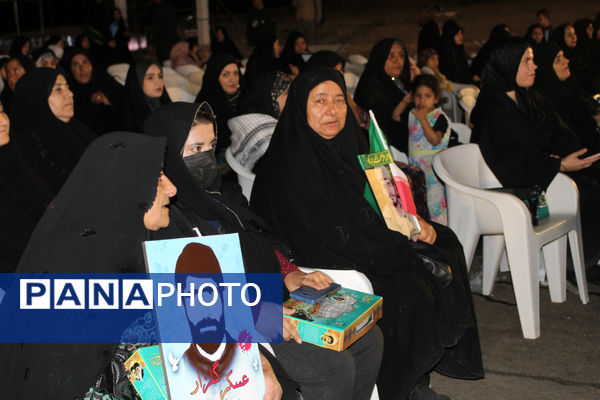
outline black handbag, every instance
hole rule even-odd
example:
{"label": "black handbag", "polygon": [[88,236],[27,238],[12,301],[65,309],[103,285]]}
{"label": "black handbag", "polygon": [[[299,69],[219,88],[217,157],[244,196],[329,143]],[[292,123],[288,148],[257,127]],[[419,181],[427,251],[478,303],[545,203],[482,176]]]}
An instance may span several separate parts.
{"label": "black handbag", "polygon": [[447,262],[443,261],[444,258],[441,252],[431,245],[421,242],[411,242],[412,246],[423,263],[423,265],[432,275],[436,281],[444,287],[448,286],[452,282],[453,276],[451,267]]}

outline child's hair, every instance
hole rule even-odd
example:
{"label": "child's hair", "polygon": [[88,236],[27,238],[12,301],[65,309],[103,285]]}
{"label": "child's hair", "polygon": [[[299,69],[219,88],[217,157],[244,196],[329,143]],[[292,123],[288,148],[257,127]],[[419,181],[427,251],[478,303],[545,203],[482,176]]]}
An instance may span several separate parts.
{"label": "child's hair", "polygon": [[440,95],[440,88],[438,80],[434,75],[422,74],[415,77],[412,83],[412,92],[415,93],[418,88],[422,86],[425,86],[431,89],[437,99]]}
{"label": "child's hair", "polygon": [[438,54],[436,50],[431,48],[426,48],[419,51],[417,61],[418,66],[421,67],[426,66],[428,60],[433,56]]}
{"label": "child's hair", "polygon": [[543,16],[550,18],[550,13],[548,9],[542,8],[543,9],[539,9],[536,13],[536,17]]}

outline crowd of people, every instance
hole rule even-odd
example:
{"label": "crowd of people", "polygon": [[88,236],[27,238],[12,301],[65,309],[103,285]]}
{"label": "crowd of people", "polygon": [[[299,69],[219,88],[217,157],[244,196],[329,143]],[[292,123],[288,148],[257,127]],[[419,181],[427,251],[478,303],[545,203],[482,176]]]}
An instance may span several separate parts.
{"label": "crowd of people", "polygon": [[[355,90],[351,91],[344,80],[345,59],[333,51],[310,52],[305,34],[293,30],[281,46],[271,14],[257,0],[251,17],[263,22],[247,24],[248,42],[255,47],[246,61],[224,27],[216,27],[208,61],[199,59],[196,39],[157,43],[155,57],[130,53],[124,42],[129,34],[117,8],[103,34],[109,39],[102,51],[90,44],[90,35],[82,35],[71,48],[58,36],[34,50],[26,37],[16,36],[9,54],[0,64],[3,82],[0,111],[0,188],[1,272],[144,272],[141,241],[237,232],[247,272],[283,273],[285,295],[303,285],[326,288],[332,280],[322,272],[304,273],[296,265],[327,269],[352,269],[365,273],[385,303],[383,319],[346,351],[335,352],[302,342],[295,328],[284,320],[283,343],[272,344],[276,359],[263,352],[267,398],[304,399],[369,399],[376,383],[381,400],[448,400],[429,387],[429,375],[433,370],[457,379],[479,379],[484,376],[477,324],[461,242],[448,227],[444,187],[431,168],[434,154],[458,143],[451,122],[469,122],[457,103],[467,90],[478,98],[469,120],[473,128],[471,141],[479,144],[485,160],[504,187],[547,187],[559,171],[569,174],[579,189],[585,263],[589,281],[600,284],[600,246],[595,239],[600,228],[594,206],[600,202],[600,40],[600,20],[581,19],[552,28],[548,10],[540,10],[524,37],[513,37],[507,24],[497,24],[475,58],[465,54],[463,29],[455,20],[425,22],[418,36],[418,53],[411,57],[403,40],[389,37],[374,44]],[[125,388],[112,360],[115,349],[109,345],[46,344],[2,345],[7,358],[0,369],[2,398],[91,398],[106,394],[117,400],[135,399],[132,390]],[[369,109],[391,145],[407,154],[410,166],[425,176],[420,232],[416,242],[389,228],[363,196],[367,179],[356,157],[368,152]],[[193,103],[172,102],[164,84],[163,67],[168,58],[172,67],[191,64],[203,70],[201,86]],[[250,204],[242,194],[225,157],[227,148],[242,166],[256,173]],[[443,285],[424,265],[424,257],[451,265],[453,281]],[[124,62],[130,64],[123,86],[107,72],[107,63]]]}

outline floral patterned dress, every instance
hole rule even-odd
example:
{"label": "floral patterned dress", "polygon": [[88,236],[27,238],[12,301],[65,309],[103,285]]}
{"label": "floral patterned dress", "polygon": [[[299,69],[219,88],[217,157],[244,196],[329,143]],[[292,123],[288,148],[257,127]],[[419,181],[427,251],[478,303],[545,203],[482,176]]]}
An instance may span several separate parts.
{"label": "floral patterned dress", "polygon": [[[427,203],[431,220],[447,226],[447,208],[445,194],[445,189],[442,182],[439,181],[433,170],[432,165],[433,158],[436,153],[447,148],[450,137],[450,120],[439,106],[427,115],[427,119],[430,125],[436,129],[440,126],[446,126],[440,143],[434,146],[429,142],[425,135],[421,124],[414,114],[414,109],[409,112],[409,164],[418,167],[424,171],[426,177],[427,193]],[[436,124],[441,115],[446,119],[446,124]]]}

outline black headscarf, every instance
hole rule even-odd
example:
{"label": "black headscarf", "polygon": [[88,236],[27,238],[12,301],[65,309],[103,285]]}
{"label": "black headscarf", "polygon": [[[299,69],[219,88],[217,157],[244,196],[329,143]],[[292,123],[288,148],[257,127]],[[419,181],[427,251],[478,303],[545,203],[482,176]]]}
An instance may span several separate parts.
{"label": "black headscarf", "polygon": [[[360,78],[354,94],[354,101],[364,110],[373,110],[380,127],[387,137],[390,143],[401,151],[408,152],[408,124],[407,126],[409,108],[403,113],[401,122],[393,121],[392,116],[393,110],[408,92],[411,84],[410,75],[410,64],[407,51],[404,42],[394,39],[383,39],[373,46],[368,62]],[[384,66],[393,44],[400,44],[404,51],[404,67],[397,81],[401,82],[404,90],[385,72]]]}
{"label": "black headscarf", "polygon": [[22,53],[22,49],[25,45],[25,44],[29,42],[29,38],[23,35],[17,35],[13,40],[9,51],[9,55],[12,56],[27,56]]}
{"label": "black headscarf", "polygon": [[231,133],[227,125],[227,121],[231,118],[238,115],[238,102],[242,89],[243,79],[240,71],[240,88],[234,95],[228,95],[223,89],[219,81],[219,76],[224,68],[228,65],[233,64],[239,65],[233,56],[226,54],[219,54],[210,58],[204,75],[202,87],[196,98],[195,102],[200,103],[205,101],[209,103],[215,114],[219,131],[219,136],[217,146],[218,150],[225,150],[230,144],[230,139]]}
{"label": "black headscarf", "polygon": [[242,59],[241,53],[231,38],[230,38],[226,29],[224,26],[217,26],[214,31],[220,30],[223,32],[224,38],[223,42],[218,41],[215,34],[212,35],[211,40],[211,52],[212,56],[223,53],[228,54],[234,57],[238,61]]}
{"label": "black headscarf", "polygon": [[538,67],[536,71],[535,89],[549,100],[553,105],[558,113],[566,124],[577,133],[582,145],[587,148],[590,154],[594,154],[600,151],[600,133],[597,129],[597,124],[594,118],[598,111],[598,106],[581,88],[574,78],[570,77],[563,81],[559,80],[553,68],[554,59],[561,50],[557,44],[552,42],[542,42],[535,50],[535,62]]}
{"label": "black headscarf", "polygon": [[505,39],[509,37],[509,32],[507,31],[508,25],[504,24],[499,24],[493,28],[487,41],[480,50],[471,65],[471,74],[480,76],[491,55],[495,49],[501,45]]}
{"label": "black headscarf", "polygon": [[302,38],[306,39],[305,35],[298,31],[292,31],[287,38],[281,54],[279,63],[282,71],[288,73],[292,72],[289,66],[290,64],[296,67],[301,71],[305,68],[306,63],[303,58],[301,54],[296,53],[295,48],[295,44],[298,39]]}
{"label": "black headscarf", "polygon": [[600,44],[592,38],[587,35],[587,29],[590,24],[593,24],[593,20],[586,18],[577,20],[573,25],[577,36],[577,47],[581,53],[586,63],[588,64],[592,71],[596,71],[595,75],[600,74]]}
{"label": "black headscarf", "polygon": [[[118,132],[104,135],[90,145],[67,181],[36,227],[16,272],[84,272],[105,273],[142,272],[144,268],[141,242],[146,239],[146,230],[143,223],[143,216],[156,197],[158,180],[164,154],[165,140],[131,133]],[[0,389],[1,398],[42,398],[65,399],[83,395],[96,381],[113,356],[113,344],[41,344],[3,345],[4,362],[0,368],[0,376],[8,378]]]}
{"label": "black headscarf", "polygon": [[260,72],[263,71],[278,69],[278,58],[275,57],[274,52],[274,42],[278,39],[276,35],[272,34],[268,34],[259,38],[255,47],[248,60],[246,67],[245,78],[249,85],[252,85],[254,77]]}
{"label": "black headscarf", "polygon": [[440,54],[440,71],[446,76],[448,80],[455,82],[469,84],[473,83],[472,75],[470,71],[465,52],[464,45],[457,45],[453,37],[459,32],[464,30],[453,20],[449,20],[444,23],[442,33],[442,40],[444,48]]}
{"label": "black headscarf", "polygon": [[441,52],[443,47],[442,40],[439,27],[437,23],[432,18],[420,28],[418,39],[418,51],[429,48],[434,49],[439,55]]}
{"label": "black headscarf", "polygon": [[[203,235],[219,234],[207,221],[219,221],[226,233],[239,233],[246,272],[265,272],[280,273],[281,269],[274,253],[274,245],[268,239],[270,229],[264,221],[249,209],[238,185],[226,184],[206,190],[196,182],[182,158],[183,149],[195,117],[201,106],[199,104],[178,102],[160,108],[147,119],[144,132],[150,136],[167,137],[167,151],[164,169],[165,173],[178,189],[177,195],[171,207],[171,225],[167,228],[152,235],[162,237],[179,237],[193,235],[192,229],[186,227],[196,225]],[[287,252],[286,248],[282,245],[277,246],[283,253]]]}
{"label": "black headscarf", "polygon": [[532,24],[528,27],[524,36],[525,39],[529,42],[532,47],[535,47],[537,44],[532,37],[533,31],[538,28],[542,31],[542,42],[544,42],[543,33],[543,28],[540,24],[536,23],[535,23],[533,24]]}
{"label": "black headscarf", "polygon": [[[0,100],[3,104],[4,110],[7,114],[11,112],[12,102],[14,96],[14,92],[9,86],[7,81],[4,81],[5,85],[0,95]],[[16,55],[4,60],[4,65],[5,65],[12,60],[17,60],[26,72],[31,69],[31,65],[30,61],[27,57],[20,55]]]}
{"label": "black headscarf", "polygon": [[52,112],[47,101],[59,74],[55,69],[45,68],[36,68],[25,74],[17,83],[10,115],[15,137],[27,160],[52,191],[57,192],[60,188],[79,159],[85,148],[96,136],[85,124],[73,117],[69,122],[60,121]]}
{"label": "black headscarf", "polygon": [[279,118],[280,112],[279,106],[276,99],[287,89],[292,80],[288,75],[280,71],[271,70],[259,73],[254,82],[252,91],[247,90],[241,100],[241,114],[256,113],[260,113],[269,115],[275,118]]}
{"label": "black headscarf", "polygon": [[[67,56],[62,59],[63,67],[66,72],[66,77],[70,88],[74,95],[75,107],[75,116],[92,128],[97,135],[100,135],[116,129],[118,125],[118,112],[123,94],[123,87],[108,74],[104,68],[93,62],[91,55],[85,49],[75,49],[69,52]],[[77,55],[82,55],[86,57],[92,66],[92,72],[90,81],[85,84],[78,83],[71,70],[71,61]],[[96,104],[92,101],[92,94],[99,91],[102,92],[108,99],[112,105]]]}
{"label": "black headscarf", "polygon": [[158,62],[146,59],[142,59],[136,61],[130,65],[126,79],[123,99],[121,103],[120,118],[121,129],[138,133],[143,131],[143,125],[145,120],[151,112],[163,105],[172,103],[165,86],[162,95],[158,98],[150,98],[145,95],[143,91],[143,83],[146,72],[151,65],[155,65],[159,67],[162,74],[162,69]]}
{"label": "black headscarf", "polygon": [[307,61],[306,66],[307,69],[321,66],[332,68],[341,63],[343,69],[345,65],[345,60],[336,52],[328,50],[321,50],[311,55],[310,59]]}
{"label": "black headscarf", "polygon": [[[378,382],[380,392],[387,398],[404,398],[419,378],[435,367],[450,375],[474,378],[482,375],[480,351],[462,249],[451,232],[437,226],[438,240],[435,246],[444,247],[443,242],[453,248],[456,256],[452,261],[455,286],[443,293],[428,278],[409,240],[401,234],[390,230],[363,197],[366,177],[359,164],[357,155],[368,150],[361,142],[358,124],[348,108],[344,127],[333,139],[327,140],[318,135],[309,125],[307,119],[307,101],[310,91],[321,82],[334,81],[345,95],[346,91],[342,75],[330,68],[322,67],[303,72],[292,82],[286,106],[283,111],[254,184],[251,200],[252,208],[268,220],[279,234],[289,242],[300,265],[339,269],[358,269],[370,278],[376,293],[385,297],[384,317],[381,323],[386,349]],[[456,354],[448,356],[443,343],[451,343]]]}

